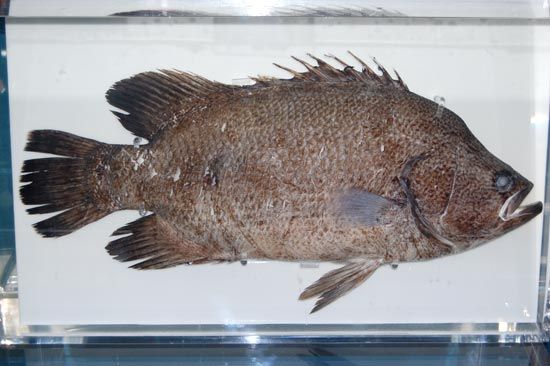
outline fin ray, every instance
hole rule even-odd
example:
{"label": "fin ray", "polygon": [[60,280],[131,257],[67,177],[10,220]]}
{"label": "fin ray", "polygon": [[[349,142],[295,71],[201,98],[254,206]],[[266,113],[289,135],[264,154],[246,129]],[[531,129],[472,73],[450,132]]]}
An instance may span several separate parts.
{"label": "fin ray", "polygon": [[[231,95],[231,91],[244,87],[228,85],[209,80],[196,74],[173,70],[163,70],[144,72],[117,82],[107,91],[106,96],[108,103],[124,112],[112,111],[123,126],[137,136],[152,140],[156,134],[165,129],[175,126],[181,119],[179,117],[198,104],[205,103],[216,96],[225,95]],[[306,68],[306,72],[299,72],[287,67],[277,64],[276,66],[290,73],[293,77],[287,80],[260,76],[251,78],[257,82],[252,88],[272,85],[289,82],[360,82],[368,86],[391,86],[403,90],[409,90],[400,76],[396,72],[397,79],[392,78],[385,68],[374,59],[380,75],[374,71],[362,60],[350,52],[351,56],[360,63],[363,71],[358,71],[335,56],[329,56],[342,65],[344,69],[337,69],[314,55],[308,54],[311,59],[315,61],[316,66],[294,56],[291,57]]]}
{"label": "fin ray", "polygon": [[70,233],[111,213],[114,208],[107,203],[100,204],[97,199],[98,193],[94,189],[91,177],[92,171],[90,162],[93,157],[108,150],[108,145],[94,140],[55,130],[35,130],[30,133],[25,151],[46,153],[61,156],[25,160],[21,171],[20,182],[25,184],[21,186],[19,190],[22,202],[26,205],[37,205],[26,210],[30,214],[40,214],[61,212],[49,218],[34,224],[36,231],[44,237],[59,237]]}
{"label": "fin ray", "polygon": [[366,259],[350,263],[340,268],[331,271],[322,276],[322,277],[304,290],[300,295],[299,299],[303,300],[315,297],[319,297],[314,307],[311,311],[311,314],[325,307],[361,284],[373,274],[382,262],[380,259],[375,260],[371,259]]}
{"label": "fin ray", "polygon": [[397,207],[398,203],[394,201],[364,190],[356,189],[349,189],[337,197],[335,201],[334,212],[337,217],[351,223],[370,227],[387,224],[390,220],[387,214],[393,207]]}
{"label": "fin ray", "polygon": [[214,94],[223,94],[235,87],[209,80],[193,74],[175,70],[160,70],[155,72],[144,72],[122,80],[114,84],[106,93],[107,102],[125,112],[113,111],[113,113],[119,120],[124,127],[137,136],[151,140],[160,131],[176,124],[179,118],[174,118],[191,108],[200,101],[208,100]]}
{"label": "fin ray", "polygon": [[299,72],[287,67],[277,64],[275,66],[290,73],[293,77],[290,79],[280,79],[268,77],[257,77],[251,78],[262,86],[275,85],[279,83],[290,82],[359,82],[365,84],[365,86],[390,86],[401,90],[408,91],[408,88],[397,72],[395,80],[380,63],[376,59],[372,59],[380,73],[379,75],[362,60],[354,54],[348,51],[348,52],[356,61],[360,63],[362,70],[358,71],[338,57],[329,54],[325,56],[333,59],[341,65],[344,69],[338,69],[317,57],[308,53],[308,56],[318,64],[315,66],[297,57],[291,56],[293,59],[301,64],[306,68],[306,72]]}
{"label": "fin ray", "polygon": [[128,235],[113,240],[106,246],[106,250],[115,259],[121,262],[126,262],[140,260],[129,267],[136,269],[158,269],[167,268],[190,262],[201,263],[218,260],[220,252],[216,246],[198,245],[182,238],[171,225],[155,214],[151,214],[134,221],[114,231],[112,236]]}

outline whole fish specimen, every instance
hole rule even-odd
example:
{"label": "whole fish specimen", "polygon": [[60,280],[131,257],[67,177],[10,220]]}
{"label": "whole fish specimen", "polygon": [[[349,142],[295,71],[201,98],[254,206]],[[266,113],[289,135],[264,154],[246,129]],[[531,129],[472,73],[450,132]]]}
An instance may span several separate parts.
{"label": "whole fish specimen", "polygon": [[113,111],[125,128],[149,142],[143,145],[109,145],[56,130],[32,130],[25,150],[60,156],[26,160],[22,170],[20,195],[32,214],[63,212],[33,225],[43,237],[60,237],[118,210],[144,210],[153,212],[113,232],[118,238],[107,244],[107,251],[119,261],[137,261],[131,268],[158,269],[177,265],[262,259],[289,261],[315,260],[341,262],[345,266],[326,274],[302,292],[300,299],[319,297],[313,311],[317,311],[365,281],[378,267],[390,263],[426,260],[466,251],[520,226],[542,212],[542,202],[519,207],[534,185],[485,149],[456,114],[410,91],[398,74],[396,80],[378,63],[378,74],[358,58],[362,72],[331,55],[344,68],[338,69],[312,55],[316,65],[297,59],[308,71],[299,72],[277,65],[293,74],[292,80],[257,77],[252,86],[232,86],[210,81],[194,74],[170,70],[142,73],[116,83],[107,93],[108,103],[122,111]]}

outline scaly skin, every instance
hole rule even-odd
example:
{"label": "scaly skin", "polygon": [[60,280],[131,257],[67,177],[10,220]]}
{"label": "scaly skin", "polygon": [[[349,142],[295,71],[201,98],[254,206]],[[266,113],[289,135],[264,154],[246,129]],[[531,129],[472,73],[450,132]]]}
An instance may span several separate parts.
{"label": "scaly skin", "polygon": [[[456,205],[449,200],[458,163],[468,159],[467,168],[503,164],[485,150],[456,115],[446,109],[440,117],[436,116],[437,104],[409,92],[383,86],[367,90],[361,85],[350,86],[345,83],[304,83],[242,89],[231,98],[196,106],[176,127],[161,134],[155,141],[139,148],[123,147],[111,158],[112,186],[121,208],[137,209],[141,207],[154,212],[172,225],[187,240],[206,246],[214,244],[224,248],[221,259],[234,260],[246,258],[286,260],[320,260],[343,261],[358,257],[381,258],[386,262],[421,260],[438,257],[469,248],[472,242],[457,242],[453,248],[421,233],[416,226],[397,178],[409,158],[426,153],[430,157],[413,168],[410,180],[421,210],[434,227],[445,234],[445,228],[439,220],[449,218],[448,207]],[[389,223],[371,228],[342,222],[331,209],[334,199],[349,188],[359,188],[402,203],[387,213]],[[477,155],[459,156],[464,151]],[[476,244],[491,237],[483,237]]]}

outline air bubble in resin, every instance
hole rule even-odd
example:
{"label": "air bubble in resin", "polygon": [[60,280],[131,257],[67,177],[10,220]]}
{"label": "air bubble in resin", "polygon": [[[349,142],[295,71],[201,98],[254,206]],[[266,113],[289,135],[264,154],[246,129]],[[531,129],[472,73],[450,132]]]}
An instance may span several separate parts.
{"label": "air bubble in resin", "polygon": [[436,117],[441,117],[443,113],[443,111],[445,107],[445,98],[441,96],[437,95],[434,98],[434,102],[437,103],[438,106],[436,112]]}
{"label": "air bubble in resin", "polygon": [[143,140],[139,137],[135,137],[137,138],[134,138],[133,143],[133,147],[137,149],[138,148],[139,148],[142,141]]}
{"label": "air bubble in resin", "polygon": [[141,205],[140,203],[138,210],[141,217],[142,215],[142,217],[147,215],[147,209],[146,211],[145,207],[143,203]]}

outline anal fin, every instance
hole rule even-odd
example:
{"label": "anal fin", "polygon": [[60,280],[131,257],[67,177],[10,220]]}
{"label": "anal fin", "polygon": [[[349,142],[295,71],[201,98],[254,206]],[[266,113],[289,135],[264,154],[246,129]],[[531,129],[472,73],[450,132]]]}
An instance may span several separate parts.
{"label": "anal fin", "polygon": [[366,259],[350,263],[340,268],[331,271],[327,273],[314,283],[306,288],[301,294],[298,299],[303,300],[318,296],[319,298],[311,312],[311,314],[325,307],[347,293],[361,284],[372,275],[382,262],[381,260]]}
{"label": "anal fin", "polygon": [[141,260],[129,268],[142,269],[158,269],[167,268],[183,264],[195,264],[213,261],[221,261],[220,252],[215,246],[197,244],[184,239],[179,234],[171,225],[156,214],[152,214],[141,218],[128,224],[114,232],[113,236],[127,235],[112,241],[106,246],[106,250],[118,261],[125,262]]}

